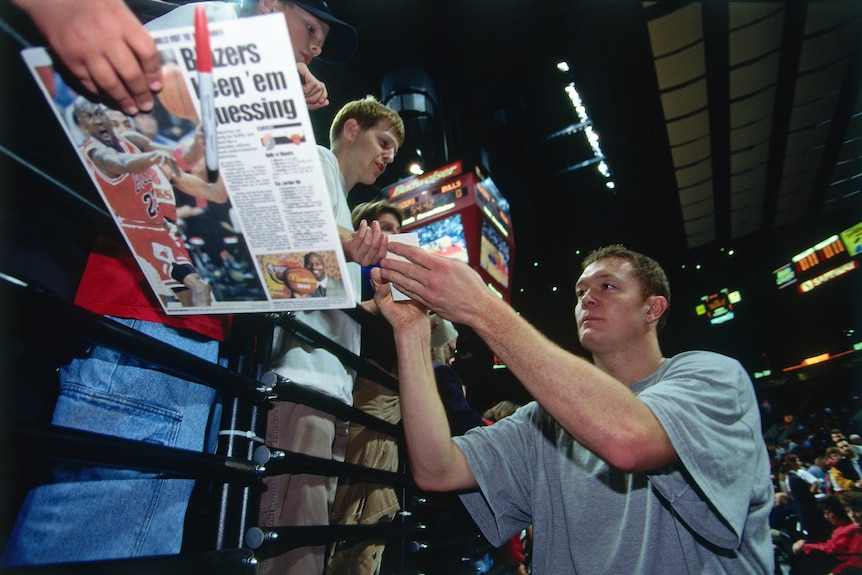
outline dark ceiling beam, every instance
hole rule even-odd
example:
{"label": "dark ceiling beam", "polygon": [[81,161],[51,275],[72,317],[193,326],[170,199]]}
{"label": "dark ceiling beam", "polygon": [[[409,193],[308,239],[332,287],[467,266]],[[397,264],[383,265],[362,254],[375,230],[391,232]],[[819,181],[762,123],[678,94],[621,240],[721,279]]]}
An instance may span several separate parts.
{"label": "dark ceiling beam", "polygon": [[[608,235],[607,242],[622,242],[644,253],[661,254],[666,261],[678,261],[684,258],[687,246],[680,202],[649,33],[647,12],[642,1],[634,0],[608,2],[604,0],[590,0],[585,2],[575,2],[577,20],[582,23],[581,38],[590,51],[590,65],[582,94],[591,104],[591,115],[599,132],[603,134],[602,148],[614,173],[617,188],[614,194],[614,208],[623,207],[625,220],[616,228],[598,221],[593,236]],[[673,2],[676,7],[684,6],[687,2]]]}
{"label": "dark ceiling beam", "polygon": [[774,226],[778,203],[791,115],[793,106],[792,96],[795,92],[807,10],[807,0],[787,0],[785,12],[778,77],[775,89],[775,97],[769,150],[768,152],[761,226],[761,231],[768,231]]}
{"label": "dark ceiling beam", "polygon": [[713,198],[716,241],[723,245],[731,239],[730,162],[730,76],[729,53],[729,4],[725,2],[702,2],[702,9],[709,123],[712,171]]}
{"label": "dark ceiling beam", "polygon": [[665,0],[667,1],[657,2],[650,4],[645,4],[643,7],[643,14],[647,21],[657,19],[668,15],[694,2],[696,0]]}
{"label": "dark ceiling beam", "polygon": [[860,38],[862,34],[862,21],[860,3],[855,4],[856,18],[850,23],[855,29],[855,47],[850,53],[845,74],[835,112],[831,121],[822,156],[815,175],[812,192],[806,216],[810,219],[818,217],[829,194],[829,188],[840,152],[846,137],[856,101],[859,95],[862,82],[862,42]]}

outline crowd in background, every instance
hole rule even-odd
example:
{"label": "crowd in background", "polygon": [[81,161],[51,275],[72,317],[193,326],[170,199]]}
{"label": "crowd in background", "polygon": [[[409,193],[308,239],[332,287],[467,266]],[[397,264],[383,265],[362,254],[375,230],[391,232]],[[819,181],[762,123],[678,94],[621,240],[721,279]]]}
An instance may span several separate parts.
{"label": "crowd in background", "polygon": [[816,406],[816,400],[809,396],[794,406],[795,412],[778,414],[778,409],[766,399],[761,404],[764,426],[764,435],[769,453],[775,490],[775,504],[770,520],[778,563],[786,566],[788,575],[850,574],[862,572],[862,529],[859,524],[862,514],[862,440],[858,432],[862,427],[857,396],[834,405],[821,398]]}

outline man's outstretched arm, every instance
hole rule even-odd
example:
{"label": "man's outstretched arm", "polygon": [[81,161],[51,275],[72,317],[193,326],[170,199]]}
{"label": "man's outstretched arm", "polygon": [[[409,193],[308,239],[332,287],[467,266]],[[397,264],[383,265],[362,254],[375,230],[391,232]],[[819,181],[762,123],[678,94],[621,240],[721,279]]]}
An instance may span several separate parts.
{"label": "man's outstretched arm", "polygon": [[[431,358],[430,327],[427,310],[413,302],[393,302],[389,285],[375,282],[376,291],[375,300],[382,313],[393,326],[398,361],[399,383],[402,417],[406,439],[408,457],[414,479],[420,488],[430,491],[447,491],[469,489],[478,486],[463,454],[451,439],[448,421],[436,386]],[[372,280],[379,279],[379,270],[372,270]]]}
{"label": "man's outstretched arm", "polygon": [[463,262],[430,254],[420,248],[392,242],[388,249],[409,261],[386,258],[381,262],[381,277],[396,284],[401,291],[446,319],[471,326],[509,368],[527,390],[576,440],[613,466],[626,471],[645,471],[678,461],[676,454],[664,429],[655,414],[624,384],[586,360],[562,348],[550,340],[486,287],[478,273]]}

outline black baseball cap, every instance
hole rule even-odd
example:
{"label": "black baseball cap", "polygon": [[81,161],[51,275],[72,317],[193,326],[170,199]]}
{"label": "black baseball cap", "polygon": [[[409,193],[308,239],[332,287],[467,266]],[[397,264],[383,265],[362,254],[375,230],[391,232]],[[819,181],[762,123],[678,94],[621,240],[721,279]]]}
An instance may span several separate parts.
{"label": "black baseball cap", "polygon": [[334,16],[326,0],[292,0],[293,3],[330,25],[330,31],[326,38],[322,52],[317,59],[329,63],[342,63],[351,57],[356,49],[358,41],[358,33],[354,27]]}

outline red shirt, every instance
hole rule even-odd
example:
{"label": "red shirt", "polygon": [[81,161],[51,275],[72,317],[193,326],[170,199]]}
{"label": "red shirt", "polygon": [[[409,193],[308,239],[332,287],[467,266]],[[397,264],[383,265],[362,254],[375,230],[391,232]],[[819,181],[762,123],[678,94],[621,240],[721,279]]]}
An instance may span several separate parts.
{"label": "red shirt", "polygon": [[168,315],[162,309],[143,274],[128,249],[106,242],[102,242],[90,255],[75,298],[75,304],[101,315],[108,315],[130,319],[137,319],[159,323],[179,329],[187,329],[219,341],[226,340],[231,316],[223,314]]}
{"label": "red shirt", "polygon": [[850,568],[862,568],[862,530],[859,525],[852,524],[836,527],[828,541],[816,543],[805,543],[801,549],[807,554],[813,551],[820,551],[835,556],[841,563],[832,570],[833,575],[839,575]]}

